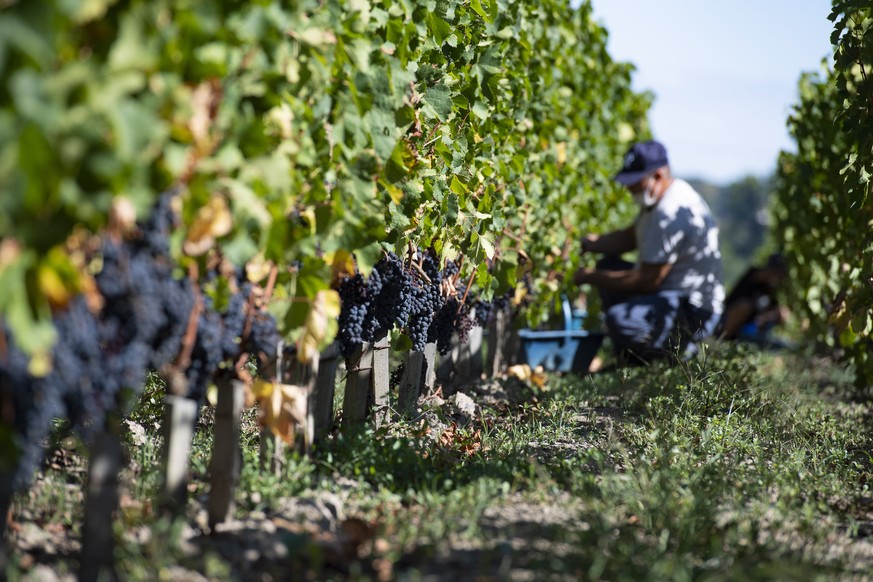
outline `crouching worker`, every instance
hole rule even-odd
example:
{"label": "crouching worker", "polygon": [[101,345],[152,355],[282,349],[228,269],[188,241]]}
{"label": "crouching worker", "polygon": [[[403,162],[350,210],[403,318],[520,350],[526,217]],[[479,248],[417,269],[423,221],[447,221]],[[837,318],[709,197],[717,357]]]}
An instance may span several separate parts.
{"label": "crouching worker", "polygon": [[[671,176],[666,150],[659,142],[649,141],[634,145],[626,154],[622,169],[614,178],[628,189],[639,209],[635,222],[623,229],[603,235],[588,234],[581,242],[582,252],[604,254],[595,268],[581,268],[574,274],[575,283],[592,285],[599,290],[607,333],[616,349],[619,359],[628,362],[645,362],[672,355],[687,359],[697,352],[697,342],[713,334],[723,309],[724,293],[721,256],[718,243],[718,229],[708,206],[702,198],[687,182]],[[622,260],[619,255],[638,250],[636,264]]]}
{"label": "crouching worker", "polygon": [[770,333],[773,327],[786,319],[786,309],[778,302],[777,291],[788,273],[787,262],[781,254],[775,253],[770,256],[765,264],[760,267],[752,266],[743,274],[726,298],[724,312],[716,332],[717,336],[722,339],[748,341],[764,347],[788,347],[786,343],[772,338]]}

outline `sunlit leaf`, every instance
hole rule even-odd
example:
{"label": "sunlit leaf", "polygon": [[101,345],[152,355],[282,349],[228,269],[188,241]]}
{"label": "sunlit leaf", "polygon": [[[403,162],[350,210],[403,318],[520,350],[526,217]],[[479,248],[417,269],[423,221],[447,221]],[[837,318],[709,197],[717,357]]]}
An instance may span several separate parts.
{"label": "sunlit leaf", "polygon": [[229,233],[233,225],[233,217],[224,198],[220,196],[215,196],[204,206],[199,209],[194,221],[189,229],[183,248],[186,254],[193,256],[201,255],[214,246],[215,239]]}
{"label": "sunlit leaf", "polygon": [[260,408],[260,421],[262,425],[270,429],[272,433],[280,438],[288,445],[293,445],[296,428],[305,424],[307,420],[308,393],[305,388],[298,386],[257,380],[253,386],[253,392]]}

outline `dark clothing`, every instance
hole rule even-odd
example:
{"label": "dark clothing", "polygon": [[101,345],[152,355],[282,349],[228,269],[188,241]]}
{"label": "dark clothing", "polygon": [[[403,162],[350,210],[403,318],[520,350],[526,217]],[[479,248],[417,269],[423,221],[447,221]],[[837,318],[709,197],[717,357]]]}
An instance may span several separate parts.
{"label": "dark clothing", "polygon": [[[691,355],[696,349],[692,342],[701,340],[712,332],[718,317],[710,311],[692,305],[688,295],[672,290],[643,295],[624,294],[600,289],[600,295],[608,335],[619,352],[627,354],[640,361],[649,361],[656,358],[672,355]],[[597,263],[598,270],[627,270],[635,268],[633,264],[616,257],[606,257]]]}
{"label": "dark clothing", "polygon": [[[766,283],[760,275],[763,269],[756,267],[750,267],[743,275],[728,295],[725,301],[725,314],[729,313],[733,307],[740,303],[746,303],[751,309],[748,316],[739,328],[735,334],[724,334],[724,339],[735,339],[739,336],[754,331],[756,335],[759,331],[755,323],[759,316],[768,313],[778,312],[779,304],[776,294],[776,289]],[[722,330],[725,321],[723,318],[716,331],[716,335],[723,335]],[[753,325],[756,330],[750,330]]]}

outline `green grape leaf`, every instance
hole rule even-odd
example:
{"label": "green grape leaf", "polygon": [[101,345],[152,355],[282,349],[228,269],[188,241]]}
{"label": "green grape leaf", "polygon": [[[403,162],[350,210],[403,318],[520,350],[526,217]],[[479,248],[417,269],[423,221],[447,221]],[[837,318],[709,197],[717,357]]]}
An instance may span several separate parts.
{"label": "green grape leaf", "polygon": [[450,87],[440,84],[429,87],[422,98],[423,105],[422,110],[429,117],[444,121],[448,120],[452,112],[453,103]]}
{"label": "green grape leaf", "polygon": [[484,0],[484,7],[482,1],[478,0],[472,0],[470,4],[471,8],[489,24],[493,23],[496,19],[498,15],[498,4],[497,0]]}

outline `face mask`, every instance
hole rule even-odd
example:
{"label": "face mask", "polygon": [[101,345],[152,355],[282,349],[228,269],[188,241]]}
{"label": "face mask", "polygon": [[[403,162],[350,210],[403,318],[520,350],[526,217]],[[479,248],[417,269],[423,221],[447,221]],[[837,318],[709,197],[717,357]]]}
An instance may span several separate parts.
{"label": "face mask", "polygon": [[647,209],[652,207],[656,201],[653,184],[641,192],[631,194],[636,205],[642,209]]}

